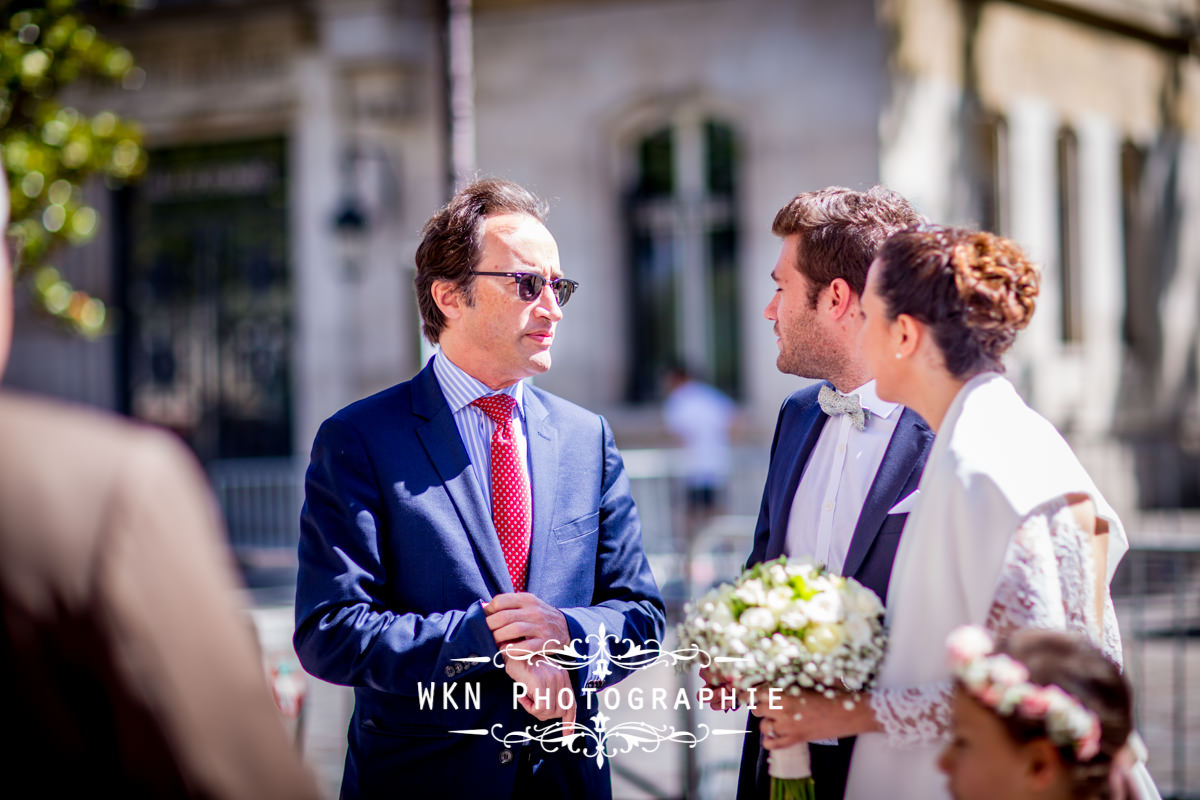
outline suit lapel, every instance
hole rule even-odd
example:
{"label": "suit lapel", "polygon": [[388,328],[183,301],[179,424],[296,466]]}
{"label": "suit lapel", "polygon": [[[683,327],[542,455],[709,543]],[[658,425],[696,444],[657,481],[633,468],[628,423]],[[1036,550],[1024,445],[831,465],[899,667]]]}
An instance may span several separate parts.
{"label": "suit lapel", "polygon": [[527,573],[527,591],[542,596],[545,590],[543,580],[555,571],[546,568],[553,556],[550,528],[558,473],[559,454],[556,429],[549,419],[547,409],[527,384],[523,392],[533,506],[532,528],[529,565]]}
{"label": "suit lapel", "polygon": [[483,491],[467,454],[456,424],[435,377],[431,363],[414,378],[413,413],[427,422],[416,427],[416,432],[459,516],[475,551],[476,558],[489,589],[495,594],[513,591],[513,587]]}
{"label": "suit lapel", "polygon": [[775,458],[781,460],[781,466],[786,469],[787,480],[772,500],[770,535],[765,553],[765,560],[775,559],[783,553],[791,507],[803,472],[823,428],[829,417],[822,412],[816,402],[814,393],[812,402],[805,407],[798,409],[799,418],[793,428],[797,434],[780,441],[776,449]]}
{"label": "suit lapel", "polygon": [[918,465],[924,439],[928,431],[916,413],[904,408],[867,496],[854,531],[843,568],[843,575],[854,576],[859,568],[876,537],[890,509],[901,499],[900,494]]}

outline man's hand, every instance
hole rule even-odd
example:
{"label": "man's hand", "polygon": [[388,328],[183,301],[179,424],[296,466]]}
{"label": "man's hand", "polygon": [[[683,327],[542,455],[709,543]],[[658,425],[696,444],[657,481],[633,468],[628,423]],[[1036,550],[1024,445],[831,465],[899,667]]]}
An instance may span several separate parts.
{"label": "man's hand", "polygon": [[[525,695],[518,697],[518,701],[527,712],[542,721],[558,718],[563,720],[565,737],[571,735],[577,714],[577,706],[569,673],[542,657],[534,657],[530,659],[513,657],[510,650],[520,654],[526,649],[521,645],[503,648],[506,672],[513,681],[523,685],[526,691]],[[568,699],[570,704],[563,705]]]}
{"label": "man's hand", "polygon": [[[818,692],[806,690],[797,695],[782,692],[771,699],[767,686],[760,686],[750,711],[753,715],[761,718],[760,727],[762,747],[769,750],[783,748],[802,742],[824,739],[834,739],[857,734],[882,730],[865,695],[857,697],[840,692],[830,699]],[[845,707],[850,700],[850,708]]]}
{"label": "man's hand", "polygon": [[705,685],[697,694],[698,699],[708,704],[713,710],[726,711],[735,710],[740,707],[737,692],[732,683],[726,682],[717,677],[709,667],[699,669],[699,676]]}
{"label": "man's hand", "polygon": [[517,652],[539,652],[548,646],[552,649],[567,646],[570,636],[565,616],[560,610],[546,603],[535,595],[528,593],[507,593],[497,595],[484,607],[489,628],[492,632],[498,650],[515,643]]}

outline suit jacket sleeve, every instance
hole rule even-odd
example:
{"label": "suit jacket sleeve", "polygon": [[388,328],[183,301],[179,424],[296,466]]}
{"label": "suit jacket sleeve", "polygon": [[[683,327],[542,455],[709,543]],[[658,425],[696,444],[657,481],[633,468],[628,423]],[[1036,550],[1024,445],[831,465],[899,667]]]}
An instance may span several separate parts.
{"label": "suit jacket sleeve", "polygon": [[464,664],[461,672],[444,669],[458,657],[493,656],[497,651],[481,602],[471,602],[461,609],[428,614],[400,611],[403,605],[392,600],[387,563],[377,531],[388,525],[381,497],[386,488],[380,485],[359,435],[350,425],[334,417],[324,423],[316,436],[306,480],[306,500],[302,511],[294,645],[302,663],[309,672],[329,682],[414,696],[417,683],[457,679],[477,665]]}
{"label": "suit jacket sleeve", "polygon": [[[661,641],[665,625],[665,608],[643,549],[640,522],[622,460],[607,422],[601,419],[603,442],[603,469],[599,510],[599,540],[597,548],[595,582],[592,604],[588,607],[562,608],[573,639],[588,643],[590,650],[594,652],[599,644],[597,639],[588,640],[591,635],[599,636],[601,625],[610,639],[610,650],[619,656],[625,644],[641,644],[651,640]],[[630,672],[612,663],[597,672],[598,664],[593,660],[585,671],[572,673],[580,688],[586,686],[596,689],[624,678]]]}

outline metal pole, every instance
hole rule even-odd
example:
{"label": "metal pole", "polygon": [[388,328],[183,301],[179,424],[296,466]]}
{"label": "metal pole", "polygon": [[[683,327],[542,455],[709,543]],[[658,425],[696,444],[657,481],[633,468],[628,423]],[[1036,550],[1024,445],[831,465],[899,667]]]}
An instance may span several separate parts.
{"label": "metal pole", "polygon": [[447,198],[472,180],[476,172],[474,84],[473,69],[473,29],[471,0],[444,0],[438,4],[441,20],[441,40],[443,44],[445,107],[445,130]]}

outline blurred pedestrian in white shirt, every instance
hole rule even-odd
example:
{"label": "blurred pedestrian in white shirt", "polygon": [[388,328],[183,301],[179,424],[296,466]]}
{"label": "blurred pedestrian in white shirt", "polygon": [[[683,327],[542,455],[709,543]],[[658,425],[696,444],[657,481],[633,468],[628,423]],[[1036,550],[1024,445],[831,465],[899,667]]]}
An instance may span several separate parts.
{"label": "blurred pedestrian in white shirt", "polygon": [[718,509],[721,493],[729,476],[731,458],[730,437],[737,418],[737,406],[729,397],[714,387],[700,380],[683,365],[674,365],[668,371],[666,377],[667,396],[662,410],[665,426],[681,442],[689,511],[695,513],[707,513]]}

